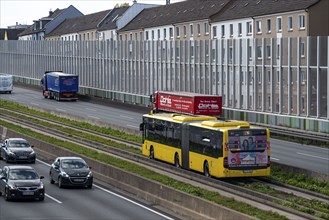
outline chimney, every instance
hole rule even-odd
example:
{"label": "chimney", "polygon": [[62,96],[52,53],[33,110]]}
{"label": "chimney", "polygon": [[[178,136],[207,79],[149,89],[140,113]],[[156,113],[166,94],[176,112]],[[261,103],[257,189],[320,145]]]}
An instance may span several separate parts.
{"label": "chimney", "polygon": [[49,18],[53,13],[53,12],[50,8],[49,14]]}
{"label": "chimney", "polygon": [[133,4],[136,4],[137,2],[137,0],[133,0]]}
{"label": "chimney", "polygon": [[170,0],[166,0],[166,5],[169,5],[170,4]]}

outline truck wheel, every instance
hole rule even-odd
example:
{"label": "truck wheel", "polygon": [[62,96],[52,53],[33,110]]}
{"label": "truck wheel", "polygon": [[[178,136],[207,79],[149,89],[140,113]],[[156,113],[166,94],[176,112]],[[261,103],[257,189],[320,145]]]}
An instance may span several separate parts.
{"label": "truck wheel", "polygon": [[174,159],[175,163],[175,167],[179,168],[180,166],[178,153],[176,153],[175,156],[175,161]]}
{"label": "truck wheel", "polygon": [[210,177],[209,168],[208,162],[206,161],[205,160],[204,167],[204,174],[206,177]]}
{"label": "truck wheel", "polygon": [[151,147],[150,152],[150,156],[149,157],[150,159],[154,159],[154,151],[153,147]]}

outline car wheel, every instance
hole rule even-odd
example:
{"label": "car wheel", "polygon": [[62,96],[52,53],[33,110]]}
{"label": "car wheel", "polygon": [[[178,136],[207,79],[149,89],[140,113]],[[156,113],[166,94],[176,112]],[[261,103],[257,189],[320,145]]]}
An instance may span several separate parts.
{"label": "car wheel", "polygon": [[36,161],[34,160],[30,162],[33,164],[35,164]]}
{"label": "car wheel", "polygon": [[58,184],[59,188],[63,188],[62,178],[60,176],[58,179]]}
{"label": "car wheel", "polygon": [[86,187],[89,189],[93,188],[92,187],[92,184],[91,184]]}
{"label": "car wheel", "polygon": [[10,196],[7,188],[5,190],[5,200],[8,201],[10,200]]}
{"label": "car wheel", "polygon": [[52,177],[51,174],[52,173],[49,174],[50,184],[54,184],[55,182]]}
{"label": "car wheel", "polygon": [[41,197],[39,197],[39,201],[44,201],[45,197],[43,196]]}
{"label": "car wheel", "polygon": [[7,164],[8,162],[8,156],[6,155],[4,155],[3,159]]}

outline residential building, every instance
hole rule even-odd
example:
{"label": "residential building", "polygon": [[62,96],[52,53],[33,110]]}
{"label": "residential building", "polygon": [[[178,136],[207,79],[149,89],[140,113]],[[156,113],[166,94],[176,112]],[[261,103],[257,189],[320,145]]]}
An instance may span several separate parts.
{"label": "residential building", "polygon": [[75,7],[71,5],[67,8],[63,9],[57,9],[54,11],[49,11],[49,15],[47,16],[34,21],[33,20],[34,24],[29,27],[19,35],[19,40],[44,40],[45,36],[46,35],[53,31],[56,27],[66,19],[80,16],[84,15],[79,11]]}

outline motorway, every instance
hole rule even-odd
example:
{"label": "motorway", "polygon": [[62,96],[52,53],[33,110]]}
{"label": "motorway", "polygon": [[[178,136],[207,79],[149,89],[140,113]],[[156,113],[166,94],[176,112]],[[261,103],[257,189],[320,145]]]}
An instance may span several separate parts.
{"label": "motorway", "polygon": [[[129,219],[134,220],[139,219],[148,220],[162,220],[179,219],[177,218],[158,210],[152,206],[152,204],[143,203],[106,187],[99,185],[95,182],[92,189],[76,188],[59,188],[57,184],[53,185],[49,183],[48,172],[49,174],[49,164],[37,159],[36,164],[31,165],[36,169],[39,174],[46,177],[41,181],[45,184],[46,196],[44,201],[31,200],[15,201],[6,202],[4,196],[0,196],[0,219],[7,220],[16,220],[39,219],[56,220],[60,219],[71,220],[97,220],[120,219]],[[2,167],[6,164],[1,159],[0,166]]]}
{"label": "motorway", "polygon": [[[12,94],[0,94],[0,99],[12,101],[17,103],[34,107],[52,110],[60,113],[80,116],[86,119],[128,128],[137,131],[139,130],[139,124],[141,123],[142,115],[148,111],[145,109],[125,105],[103,104],[83,101],[71,102],[58,102],[54,100],[44,99],[40,91],[32,89],[20,87],[15,87]],[[329,149],[314,146],[298,144],[276,139],[271,139],[271,161],[301,168],[316,172],[327,174],[329,173]]]}

